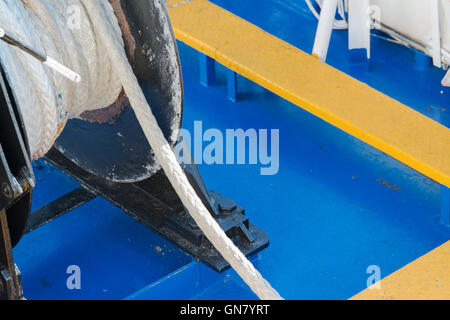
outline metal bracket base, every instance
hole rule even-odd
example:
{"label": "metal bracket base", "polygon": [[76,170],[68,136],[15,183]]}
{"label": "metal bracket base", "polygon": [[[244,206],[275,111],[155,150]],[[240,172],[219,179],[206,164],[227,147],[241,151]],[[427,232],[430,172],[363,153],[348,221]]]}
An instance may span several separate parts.
{"label": "metal bracket base", "polygon": [[[216,250],[193,220],[184,207],[162,170],[149,178],[141,182],[125,184],[112,182],[101,177],[93,175],[82,169],[69,160],[56,149],[52,149],[47,155],[47,159],[58,168],[75,179],[85,188],[109,201],[122,209],[136,220],[156,232],[219,273],[229,269],[229,265]],[[232,201],[213,191],[207,192],[195,165],[184,166],[184,171],[200,198],[221,227],[246,256],[250,256],[255,254],[268,246],[269,242],[267,234],[259,228],[251,224],[245,214],[245,210]],[[64,205],[58,204],[50,207],[64,207]],[[33,225],[28,227],[29,231],[34,229]],[[60,215],[59,211],[52,214]],[[75,206],[71,201],[69,206]]]}
{"label": "metal bracket base", "polygon": [[6,214],[6,210],[0,210],[0,300],[15,300],[22,299],[23,295],[20,272],[14,262],[13,258],[11,241],[7,218]]}
{"label": "metal bracket base", "polygon": [[[9,272],[4,268],[0,268],[0,300],[24,300],[23,293],[21,282],[21,275],[20,271],[15,264],[15,276],[10,277]],[[19,285],[17,287],[15,284],[15,279],[17,279]]]}

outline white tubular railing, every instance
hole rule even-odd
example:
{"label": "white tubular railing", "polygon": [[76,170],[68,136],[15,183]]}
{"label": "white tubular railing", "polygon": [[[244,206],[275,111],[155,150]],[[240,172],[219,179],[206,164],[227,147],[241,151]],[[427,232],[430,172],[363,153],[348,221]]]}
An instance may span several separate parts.
{"label": "white tubular railing", "polygon": [[313,50],[313,55],[322,61],[326,60],[328,50],[336,14],[338,3],[339,0],[325,0],[322,7],[321,11],[318,25],[316,33],[314,45]]}

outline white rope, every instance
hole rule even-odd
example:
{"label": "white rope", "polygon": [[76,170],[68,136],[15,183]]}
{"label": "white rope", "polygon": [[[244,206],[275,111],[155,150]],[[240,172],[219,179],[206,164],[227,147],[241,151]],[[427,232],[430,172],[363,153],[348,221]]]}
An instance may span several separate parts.
{"label": "white rope", "polygon": [[[113,102],[123,86],[139,122],[156,157],[183,203],[205,235],[260,299],[283,299],[278,294],[227,236],[203,204],[190,184],[162,132],[140,87],[126,56],[119,28],[111,6],[106,0],[22,0],[28,7],[16,0],[0,0],[0,25],[8,32],[14,35],[17,30],[23,31],[18,39],[33,44],[36,49],[49,51],[48,55],[60,59],[67,66],[82,76],[82,84],[79,88],[55,73],[39,82],[39,76],[48,75],[49,71],[30,59],[21,52],[4,46],[0,48],[0,56],[16,94],[21,108],[24,113],[31,111],[35,113],[26,115],[35,122],[25,124],[34,130],[40,130],[36,124],[48,123],[49,128],[44,128],[41,139],[35,140],[37,151],[35,156],[40,156],[49,146],[48,136],[55,140],[55,109],[54,96],[64,96],[64,109],[67,113],[64,118],[77,116],[89,107],[103,107]],[[86,19],[81,24],[83,30],[79,33],[67,30],[66,21],[60,17],[69,3],[83,6],[82,14]],[[49,115],[33,110],[33,102],[39,107],[47,103],[50,114],[53,113],[51,121],[43,119]],[[17,20],[22,20],[27,15],[32,23],[19,24]],[[160,11],[164,10],[161,0],[154,0]],[[29,98],[25,98],[26,90],[35,90]],[[20,77],[16,74],[24,70],[27,76]],[[35,35],[29,30],[37,30],[39,35]],[[52,133],[45,134],[46,130]]]}
{"label": "white rope", "polygon": [[[114,73],[102,42],[95,41],[100,36],[96,34],[85,9],[78,0],[0,0],[0,25],[6,32],[22,42],[65,65],[83,76],[83,82],[75,84],[17,48],[0,43],[0,58],[9,81],[14,89],[19,106],[22,112],[32,155],[34,159],[42,158],[52,146],[69,118],[79,117],[84,111],[98,109],[111,105],[118,97],[122,89],[118,76]],[[78,28],[69,29],[68,24],[67,9],[71,6],[78,9],[79,17]],[[108,11],[108,18],[112,25],[112,32],[120,33],[120,29],[112,11]]]}
{"label": "white rope", "polygon": [[[125,53],[120,44],[117,34],[111,32],[111,26],[106,19],[106,10],[109,6],[103,1],[80,0],[88,9],[95,28],[103,41],[121,81],[126,93],[158,161],[163,168],[173,187],[193,218],[210,241],[250,287],[260,299],[282,299],[279,295],[254,267],[251,263],[233,243],[213,218],[194,191],[183,171],[157,123],[148,103],[129,64]],[[163,11],[162,4],[158,0],[154,2],[159,4]]]}

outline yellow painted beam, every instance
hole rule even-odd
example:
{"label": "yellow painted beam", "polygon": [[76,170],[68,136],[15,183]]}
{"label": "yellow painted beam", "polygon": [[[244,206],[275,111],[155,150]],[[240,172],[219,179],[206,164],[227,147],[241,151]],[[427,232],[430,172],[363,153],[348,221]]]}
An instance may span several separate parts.
{"label": "yellow painted beam", "polygon": [[176,37],[181,41],[216,60],[227,67],[324,120],[384,152],[443,185],[450,187],[450,130],[434,121],[361,82],[318,60],[304,52],[206,0],[173,0],[166,2]]}
{"label": "yellow painted beam", "polygon": [[435,249],[387,277],[380,282],[382,288],[376,289],[372,287],[365,290],[353,297],[352,300],[423,300],[427,299],[438,300],[446,300],[450,299],[450,241]]}

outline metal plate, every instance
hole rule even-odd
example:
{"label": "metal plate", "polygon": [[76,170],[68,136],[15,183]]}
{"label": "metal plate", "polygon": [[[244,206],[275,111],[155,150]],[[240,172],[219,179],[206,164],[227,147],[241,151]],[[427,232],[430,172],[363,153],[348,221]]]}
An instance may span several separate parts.
{"label": "metal plate", "polygon": [[[28,190],[20,194],[18,190],[14,190],[12,180],[20,179],[25,171],[28,177],[34,186],[34,175],[32,170],[28,144],[25,128],[20,111],[16,103],[15,97],[6,76],[0,62],[0,164],[1,172],[7,172],[7,175],[0,175],[0,184],[3,188],[5,185],[10,187],[12,191],[11,197],[8,202],[0,201],[0,210],[6,209],[9,230],[11,241],[13,247],[17,244],[23,233],[28,216],[31,209],[32,191],[32,186]],[[18,194],[14,195],[15,191]]]}
{"label": "metal plate", "polygon": [[[182,103],[183,99],[181,70],[177,46],[165,7],[161,1],[141,0],[128,1],[120,0],[109,0],[113,5],[124,35],[125,43],[131,35],[135,49],[130,52],[130,45],[127,49],[130,62],[146,97],[159,124],[169,142],[173,146],[177,141],[182,119]],[[152,151],[137,120],[133,111],[128,105],[111,121],[105,123],[76,119],[69,120],[64,131],[56,142],[57,149],[81,167],[91,173],[116,182],[132,182],[144,180],[157,172],[159,168]]]}

